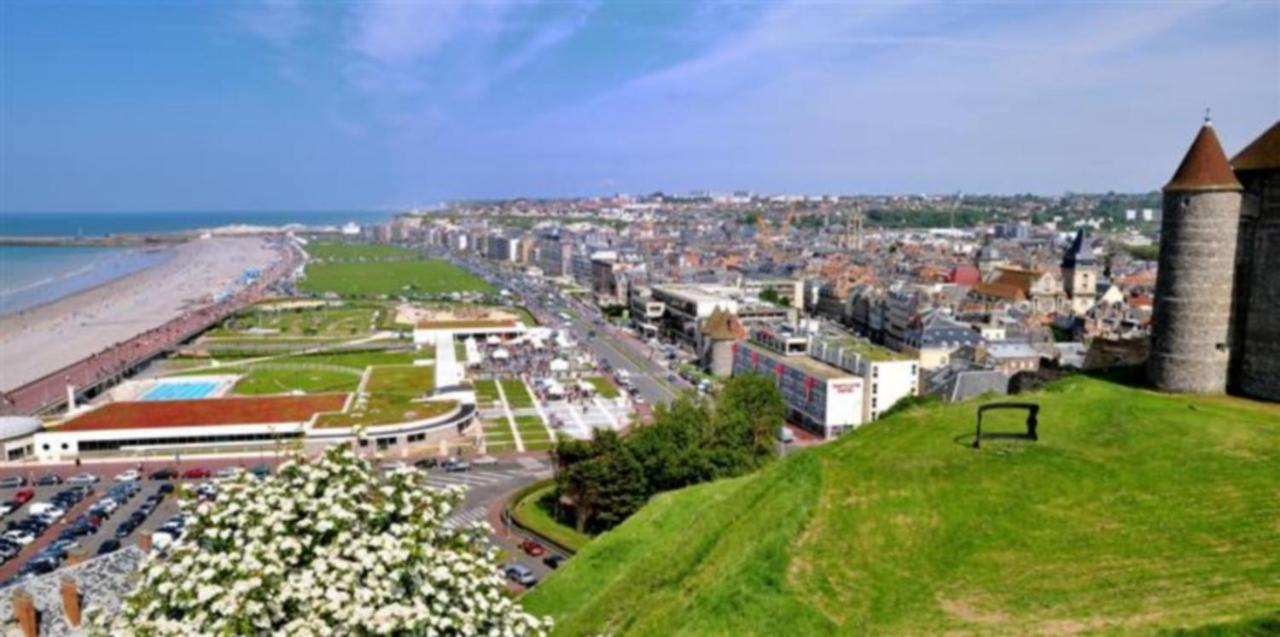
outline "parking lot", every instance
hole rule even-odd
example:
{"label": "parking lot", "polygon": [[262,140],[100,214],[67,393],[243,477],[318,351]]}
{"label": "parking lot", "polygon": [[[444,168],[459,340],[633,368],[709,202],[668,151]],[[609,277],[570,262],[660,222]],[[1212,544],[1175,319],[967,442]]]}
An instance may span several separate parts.
{"label": "parking lot", "polygon": [[[98,554],[104,542],[117,538],[122,547],[134,544],[142,532],[152,532],[178,513],[177,499],[172,492],[161,500],[136,528],[118,538],[117,532],[123,522],[139,511],[148,497],[158,492],[162,485],[170,481],[139,481],[140,490],[100,521],[95,532],[76,538],[74,546],[68,547],[67,553],[91,557]],[[22,567],[56,541],[61,533],[82,516],[86,516],[92,506],[107,497],[108,490],[116,483],[109,476],[91,485],[92,492],[70,508],[33,541],[22,548],[18,554],[6,560],[0,568],[0,583],[5,583],[18,574]],[[56,494],[69,488],[66,484],[24,487],[34,491],[34,497],[6,515],[0,520],[6,528],[30,516],[33,505],[49,502]],[[0,500],[9,501],[19,492],[20,488],[0,489]]]}

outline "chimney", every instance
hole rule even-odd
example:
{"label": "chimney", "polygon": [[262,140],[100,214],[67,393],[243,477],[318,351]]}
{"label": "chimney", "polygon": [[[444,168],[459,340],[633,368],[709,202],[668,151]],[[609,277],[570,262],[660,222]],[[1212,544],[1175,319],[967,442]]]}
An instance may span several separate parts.
{"label": "chimney", "polygon": [[39,631],[38,614],[33,601],[29,594],[21,591],[15,591],[12,600],[13,609],[24,637],[38,637]]}
{"label": "chimney", "polygon": [[145,553],[150,553],[152,549],[152,534],[149,532],[145,532],[138,535],[138,548]]}
{"label": "chimney", "polygon": [[61,583],[61,593],[63,609],[68,623],[72,628],[79,628],[81,624],[81,597],[76,580],[69,578],[64,578]]}
{"label": "chimney", "polygon": [[67,404],[67,413],[70,414],[74,413],[76,409],[76,393],[74,385],[70,384],[66,384]]}

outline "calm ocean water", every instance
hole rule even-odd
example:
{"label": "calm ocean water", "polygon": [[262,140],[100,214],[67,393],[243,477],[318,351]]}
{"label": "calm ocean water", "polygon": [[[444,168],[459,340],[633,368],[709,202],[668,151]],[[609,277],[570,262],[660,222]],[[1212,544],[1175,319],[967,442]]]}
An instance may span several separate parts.
{"label": "calm ocean water", "polygon": [[[121,248],[44,247],[0,246],[0,314],[6,314],[43,304],[164,262],[173,256],[171,251]],[[387,221],[394,215],[384,211],[335,211],[331,212],[290,212],[74,213],[0,213],[0,235],[45,236],[52,235],[93,236],[189,230],[239,224],[278,226],[294,223],[309,225],[340,225],[352,221],[362,224]]]}

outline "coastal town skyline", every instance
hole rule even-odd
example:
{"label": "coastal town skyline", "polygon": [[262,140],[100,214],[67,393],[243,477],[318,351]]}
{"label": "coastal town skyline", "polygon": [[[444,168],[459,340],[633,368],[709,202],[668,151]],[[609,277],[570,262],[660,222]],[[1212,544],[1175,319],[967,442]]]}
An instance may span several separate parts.
{"label": "coastal town skyline", "polygon": [[1210,107],[1224,145],[1239,147],[1280,112],[1280,80],[1280,62],[1273,36],[1280,9],[1268,2],[1104,3],[1034,4],[1011,10],[997,4],[589,3],[342,3],[269,2],[197,5],[178,12],[156,3],[116,4],[7,3],[4,10],[3,211],[397,209],[445,200],[749,190],[762,193],[1145,192],[1157,189],[1182,149],[1180,134]]}

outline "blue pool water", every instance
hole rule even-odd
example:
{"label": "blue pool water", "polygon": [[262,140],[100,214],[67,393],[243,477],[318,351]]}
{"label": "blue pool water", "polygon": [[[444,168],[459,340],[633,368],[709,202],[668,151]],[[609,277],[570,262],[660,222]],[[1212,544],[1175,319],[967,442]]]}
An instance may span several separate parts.
{"label": "blue pool water", "polygon": [[197,399],[206,397],[213,393],[218,387],[218,382],[183,382],[179,383],[165,383],[159,384],[149,390],[142,396],[141,400],[178,400]]}

